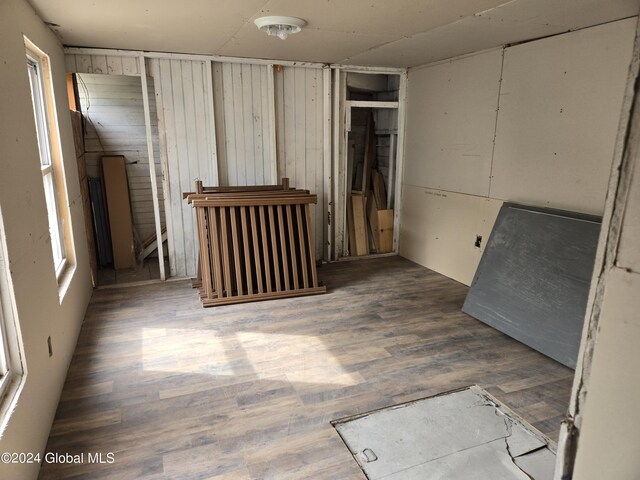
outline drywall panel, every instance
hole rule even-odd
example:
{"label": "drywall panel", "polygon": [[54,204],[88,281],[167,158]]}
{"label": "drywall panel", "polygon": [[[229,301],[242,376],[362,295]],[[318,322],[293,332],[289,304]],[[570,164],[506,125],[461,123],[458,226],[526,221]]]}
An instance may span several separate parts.
{"label": "drywall panel", "polygon": [[[140,77],[117,75],[79,74],[77,78],[81,109],[84,116],[85,134],[85,157],[89,176],[100,177],[100,160],[103,155],[116,156],[121,155],[125,157],[133,221],[138,237],[142,241],[155,234],[152,191],[147,146],[141,82]],[[148,83],[151,117],[152,136],[158,181],[161,221],[164,226],[164,207],[161,174],[162,170],[157,128],[157,117],[153,79],[149,78]]]}
{"label": "drywall panel", "polygon": [[625,84],[632,50],[636,19],[629,19],[507,48],[505,53],[492,180],[490,196],[516,202],[595,214],[602,214]]}
{"label": "drywall panel", "polygon": [[326,240],[326,224],[323,220],[324,184],[323,144],[324,140],[323,85],[323,71],[319,69],[288,67],[284,67],[275,73],[275,80],[277,139],[278,177],[289,177],[292,186],[306,189],[318,197],[317,205],[310,205],[311,217],[314,230],[316,258],[320,259],[323,255],[323,245]]}
{"label": "drywall panel", "polygon": [[213,100],[209,86],[211,77],[210,62],[162,59],[149,59],[150,72],[154,80],[162,160],[163,184],[171,276],[195,276],[197,264],[197,233],[193,210],[182,198],[182,193],[194,190],[195,181],[199,179],[206,185],[217,185],[217,163],[214,139],[214,119],[211,115]]}
{"label": "drywall panel", "polygon": [[[419,187],[404,184],[402,195],[402,222],[400,228],[400,255],[433,270],[437,271],[466,285],[470,285],[483,251],[502,203],[498,200]],[[482,236],[479,248],[475,247],[476,235]]]}
{"label": "drywall panel", "polygon": [[630,269],[637,273],[640,273],[640,242],[640,167],[636,164],[632,179],[627,202],[627,206],[622,227],[620,242],[616,264],[624,268]]}
{"label": "drywall panel", "polygon": [[573,478],[588,480],[607,478],[636,478],[640,469],[640,457],[636,454],[640,449],[640,436],[637,429],[640,424],[640,384],[638,380],[638,345],[640,341],[640,294],[640,274],[613,267],[608,274],[598,327],[598,333],[593,353],[591,368],[583,410]]}
{"label": "drywall panel", "polygon": [[576,215],[571,212],[523,206],[515,204],[503,204],[463,306],[462,311],[571,368],[575,368],[577,360],[601,222],[598,217]]}
{"label": "drywall panel", "polygon": [[410,71],[408,78],[408,93],[405,154],[404,182],[411,185],[445,190],[476,195],[488,196],[494,133],[502,57],[502,50],[496,50],[445,63]]}
{"label": "drywall panel", "polygon": [[271,146],[273,125],[269,114],[268,67],[264,65],[258,65],[215,62],[213,69],[213,80],[216,98],[216,124],[219,154],[220,185],[259,185],[276,183],[276,179],[272,178],[273,164],[276,160],[271,157]]}
{"label": "drywall panel", "polygon": [[[4,114],[0,118],[0,206],[10,287],[13,292],[24,352],[23,361],[28,372],[23,389],[0,442],[0,451],[43,453],[87,305],[92,292],[81,196],[67,97],[64,56],[62,47],[55,35],[35,14],[31,6],[24,0],[5,0],[0,3],[0,56],[2,63],[0,70],[0,108]],[[59,288],[55,276],[31,96],[26,67],[23,34],[49,55],[64,167],[63,174],[67,189],[66,203],[69,209],[76,264],[63,298],[59,299]],[[36,479],[39,464],[18,464],[0,463],[0,479]],[[47,336],[52,340],[53,356],[48,357]]]}

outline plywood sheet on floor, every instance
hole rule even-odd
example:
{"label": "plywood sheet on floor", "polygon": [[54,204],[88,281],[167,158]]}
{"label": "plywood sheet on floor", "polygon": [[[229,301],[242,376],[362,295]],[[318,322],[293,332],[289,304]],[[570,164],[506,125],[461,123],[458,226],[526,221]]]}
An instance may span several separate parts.
{"label": "plywood sheet on floor", "polygon": [[[444,478],[451,480],[485,479],[504,480],[552,480],[555,456],[548,446],[548,440],[497,403],[481,387],[472,387],[368,413],[355,418],[338,421],[335,426],[351,453],[369,479],[412,480]],[[540,450],[547,450],[547,454],[539,454]]]}

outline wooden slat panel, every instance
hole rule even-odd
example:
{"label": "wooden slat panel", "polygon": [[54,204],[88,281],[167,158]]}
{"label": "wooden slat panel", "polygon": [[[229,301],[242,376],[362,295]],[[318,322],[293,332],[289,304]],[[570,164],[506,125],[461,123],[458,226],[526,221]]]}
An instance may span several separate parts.
{"label": "wooden slat panel", "polygon": [[292,210],[291,205],[287,204],[286,207],[287,221],[289,241],[290,250],[289,253],[289,257],[291,260],[291,266],[293,281],[293,288],[298,290],[299,286],[298,274],[297,261],[297,255],[295,245],[296,245],[294,228],[293,223]]}
{"label": "wooden slat panel", "polygon": [[215,280],[216,297],[222,298],[223,292],[221,262],[220,256],[219,233],[217,217],[217,208],[209,208],[209,212],[208,216],[210,232],[210,238],[212,249],[212,253],[211,257],[215,276],[214,280]]}
{"label": "wooden slat panel", "polygon": [[306,240],[308,247],[309,263],[311,271],[312,277],[312,287],[318,287],[317,270],[316,271],[315,256],[313,250],[313,245],[312,224],[309,212],[309,204],[304,206],[305,211],[306,227]]}
{"label": "wooden slat panel", "polygon": [[236,279],[236,293],[239,297],[243,295],[243,286],[241,266],[240,255],[240,240],[238,236],[237,225],[237,215],[236,213],[237,207],[230,207],[231,222],[231,226],[233,250],[234,264]]}
{"label": "wooden slat panel", "polygon": [[245,267],[245,277],[247,284],[248,295],[252,295],[254,293],[253,284],[253,277],[251,267],[251,258],[250,254],[248,225],[246,215],[246,207],[242,206],[240,208],[241,216],[242,234],[244,251]]}
{"label": "wooden slat panel", "polygon": [[223,266],[224,282],[225,292],[228,297],[233,295],[232,288],[232,283],[230,263],[230,252],[228,240],[227,211],[229,207],[222,207],[220,210],[220,226],[221,244],[222,248],[221,253]]}
{"label": "wooden slat panel", "polygon": [[276,114],[276,123],[278,127],[278,172],[280,176],[289,176],[295,186],[309,190],[318,195],[318,204],[310,207],[311,220],[314,227],[314,250],[316,258],[323,258],[327,225],[323,220],[324,216],[323,207],[325,203],[324,168],[323,156],[324,134],[323,89],[322,74],[321,70],[292,67],[283,67],[281,72],[275,74]]}
{"label": "wooden slat panel", "polygon": [[221,63],[220,71],[215,72],[216,78],[221,85],[217,94],[221,100],[222,110],[218,117],[225,124],[216,130],[221,134],[220,143],[224,143],[224,149],[219,149],[220,173],[220,183],[227,185],[260,185],[272,181],[270,174],[272,167],[269,149],[264,146],[269,144],[273,129],[267,106],[267,66],[260,65]]}
{"label": "wooden slat panel", "polygon": [[206,66],[208,62],[167,59],[150,59],[151,69],[157,87],[155,96],[158,110],[158,116],[162,118],[164,129],[163,145],[165,150],[162,155],[166,162],[165,174],[169,188],[165,193],[166,201],[165,206],[171,207],[167,217],[172,223],[170,227],[173,258],[172,267],[172,274],[179,276],[193,276],[196,272],[197,244],[195,227],[192,214],[182,201],[182,192],[192,191],[194,179],[199,178],[206,185],[212,185],[212,172],[217,168],[217,164],[212,167],[216,160],[210,153],[209,132],[213,131],[214,120],[211,116],[210,109],[205,107],[211,99],[208,89]]}
{"label": "wooden slat panel", "polygon": [[266,287],[266,292],[272,292],[271,272],[270,263],[270,258],[268,240],[268,232],[267,223],[265,219],[264,208],[268,207],[256,207],[259,212],[260,225],[262,238],[261,239],[263,249],[264,271]]}
{"label": "wooden slat panel", "polygon": [[210,249],[207,232],[207,220],[206,215],[207,209],[202,208],[198,209],[197,208],[200,245],[200,256],[201,278],[202,286],[207,298],[212,298],[213,294],[213,288],[211,280],[211,266]]}
{"label": "wooden slat panel", "polygon": [[[202,193],[189,195],[185,198],[197,212],[197,218],[201,219],[202,211],[209,212],[209,230],[201,228],[198,222],[199,242],[205,250],[208,242],[213,263],[211,279],[217,293],[208,299],[204,288],[201,297],[204,306],[210,306],[314,294],[326,292],[326,287],[318,285],[313,248],[313,229],[309,206],[316,198],[306,192],[288,188],[288,182],[284,178],[282,194],[267,190],[264,198],[248,196],[251,192],[245,191],[238,193],[221,191],[208,194],[205,199],[201,200]],[[202,192],[205,188],[198,180],[195,191]],[[237,208],[240,208],[240,230],[238,226]],[[243,286],[246,281],[247,287],[245,294]],[[244,266],[240,259],[244,254]]]}
{"label": "wooden slat panel", "polygon": [[274,206],[268,206],[268,212],[271,238],[272,254],[274,269],[275,285],[277,292],[282,290],[280,275],[280,270],[278,250],[276,230],[275,223],[275,217]]}
{"label": "wooden slat panel", "polygon": [[285,290],[290,290],[289,269],[289,255],[287,254],[287,250],[285,232],[285,227],[284,225],[285,221],[283,211],[285,206],[281,205],[277,205],[278,214],[278,218],[279,230],[281,245],[281,252],[283,264],[283,274]]}
{"label": "wooden slat panel", "polygon": [[305,236],[305,226],[303,222],[302,215],[302,205],[296,205],[295,207],[297,219],[298,239],[299,241],[300,255],[299,259],[302,273],[303,283],[304,288],[309,288],[309,279],[307,261],[307,248]]}
{"label": "wooden slat panel", "polygon": [[258,293],[264,293],[263,282],[262,269],[260,255],[260,243],[257,230],[256,213],[255,209],[259,207],[249,207],[254,253],[254,266],[256,270],[256,275],[257,287]]}

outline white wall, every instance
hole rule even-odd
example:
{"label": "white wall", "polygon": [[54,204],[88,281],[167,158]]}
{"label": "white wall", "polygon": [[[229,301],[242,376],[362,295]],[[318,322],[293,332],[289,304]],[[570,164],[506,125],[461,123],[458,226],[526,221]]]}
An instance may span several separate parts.
{"label": "white wall", "polygon": [[[499,50],[491,51],[409,70],[404,188],[400,237],[400,254],[469,286],[483,250],[474,247],[475,236],[481,233],[485,245],[502,201],[512,201],[594,214],[602,213],[627,72],[631,57],[636,19],[628,19]],[[463,200],[451,193],[446,196],[428,195],[429,191],[453,192],[468,196]],[[411,219],[422,219],[417,225]]]}
{"label": "white wall", "polygon": [[[636,88],[640,64],[640,37],[636,33],[636,41],[623,110],[598,250],[588,305],[580,358],[576,372],[567,422],[563,423],[560,438],[557,478],[569,473],[567,466],[573,467],[573,478],[588,480],[607,478],[626,479],[637,478],[640,471],[640,436],[637,431],[640,424],[640,384],[638,378],[640,326],[640,245],[637,240],[640,226],[640,97]],[[575,459],[570,458],[575,450]]]}
{"label": "white wall", "polygon": [[216,62],[213,66],[213,82],[215,91],[216,125],[218,144],[219,174],[221,185],[259,185],[279,183],[279,179],[272,178],[274,160],[270,156],[272,135],[274,127],[269,112],[268,76],[270,72],[266,65],[220,63]]}
{"label": "white wall", "polygon": [[202,180],[205,185],[214,185],[218,183],[217,159],[215,142],[213,108],[213,98],[211,90],[211,66],[209,61],[169,59],[149,59],[149,73],[154,78],[162,166],[164,201],[171,276],[195,276],[197,261],[197,235],[195,217],[192,207],[183,200],[182,193],[195,190],[195,180]]}
{"label": "white wall", "polygon": [[323,98],[323,70],[314,68],[284,67],[275,74],[275,91],[277,139],[278,176],[290,178],[291,186],[308,190],[317,196],[317,203],[310,206],[311,222],[313,226],[316,259],[323,258],[323,247],[327,232],[327,227],[323,220],[324,194],[324,182],[325,176],[323,160],[324,125]]}
{"label": "white wall", "polygon": [[435,66],[410,71],[408,95],[404,176],[406,184],[487,197],[489,191],[493,146],[503,50],[496,50],[486,53],[451,61]]}
{"label": "white wall", "polygon": [[[24,348],[24,361],[27,370],[26,383],[0,443],[0,452],[43,452],[87,305],[92,292],[80,191],[66,90],[64,52],[57,38],[42,22],[25,0],[4,0],[0,5],[0,104],[3,112],[0,121],[0,203],[6,236],[7,254]],[[23,33],[50,57],[64,163],[72,230],[76,253],[76,269],[63,301],[59,300],[48,230],[48,224],[30,90],[26,67]],[[37,478],[38,465],[0,464],[0,478],[13,479]],[[47,338],[52,337],[53,357],[48,357]]]}

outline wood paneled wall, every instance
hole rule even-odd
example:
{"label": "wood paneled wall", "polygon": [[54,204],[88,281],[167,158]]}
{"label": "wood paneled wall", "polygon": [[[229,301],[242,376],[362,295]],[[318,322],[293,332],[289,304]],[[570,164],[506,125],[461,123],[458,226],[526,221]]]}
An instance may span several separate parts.
{"label": "wood paneled wall", "polygon": [[278,176],[290,178],[292,186],[309,190],[318,196],[318,203],[311,206],[311,218],[314,229],[316,258],[323,258],[323,245],[326,240],[327,231],[323,213],[324,200],[323,133],[323,73],[321,69],[316,69],[293,67],[283,67],[275,73],[275,88],[277,132]]}
{"label": "wood paneled wall", "polygon": [[198,179],[209,185],[215,185],[218,181],[213,112],[213,99],[210,95],[211,75],[210,62],[204,61],[161,59],[149,59],[149,71],[154,79],[160,136],[162,161],[163,166],[168,245],[171,276],[192,276],[196,275],[197,255],[197,235],[196,226],[191,209],[182,200],[182,192],[193,190],[194,181]]}
{"label": "wood paneled wall", "polygon": [[[82,111],[85,121],[85,158],[88,174],[93,177],[100,177],[100,158],[104,155],[121,155],[125,156],[134,225],[141,241],[155,233],[155,229],[150,175],[149,170],[141,81],[134,76],[82,74],[78,78],[78,89]],[[151,80],[148,87],[151,107],[152,133],[155,154],[154,158],[157,165],[159,194],[162,203],[163,196],[156,112],[153,83]],[[161,219],[164,224],[164,206],[161,204]]]}
{"label": "wood paneled wall", "polygon": [[[155,85],[161,166],[171,271],[171,276],[194,276],[196,272],[196,229],[192,213],[182,200],[182,192],[192,190],[196,178],[208,185],[255,185],[276,183],[281,177],[288,176],[293,187],[307,189],[318,196],[318,204],[311,207],[316,258],[322,258],[327,231],[324,208],[323,125],[323,71],[319,68],[285,67],[273,69],[267,65],[158,58],[146,58],[146,65]],[[92,55],[66,54],[66,65],[69,72],[138,75],[139,71],[139,58]]]}
{"label": "wood paneled wall", "polygon": [[137,57],[125,57],[106,55],[97,55],[65,54],[65,61],[67,72],[113,75],[119,75],[140,76],[140,71]]}
{"label": "wood paneled wall", "polygon": [[214,95],[216,110],[216,127],[218,142],[220,185],[261,185],[278,183],[278,179],[274,177],[273,159],[271,155],[272,140],[274,126],[269,114],[269,84],[268,75],[272,74],[268,66],[260,65],[225,63],[216,62],[213,66]]}

